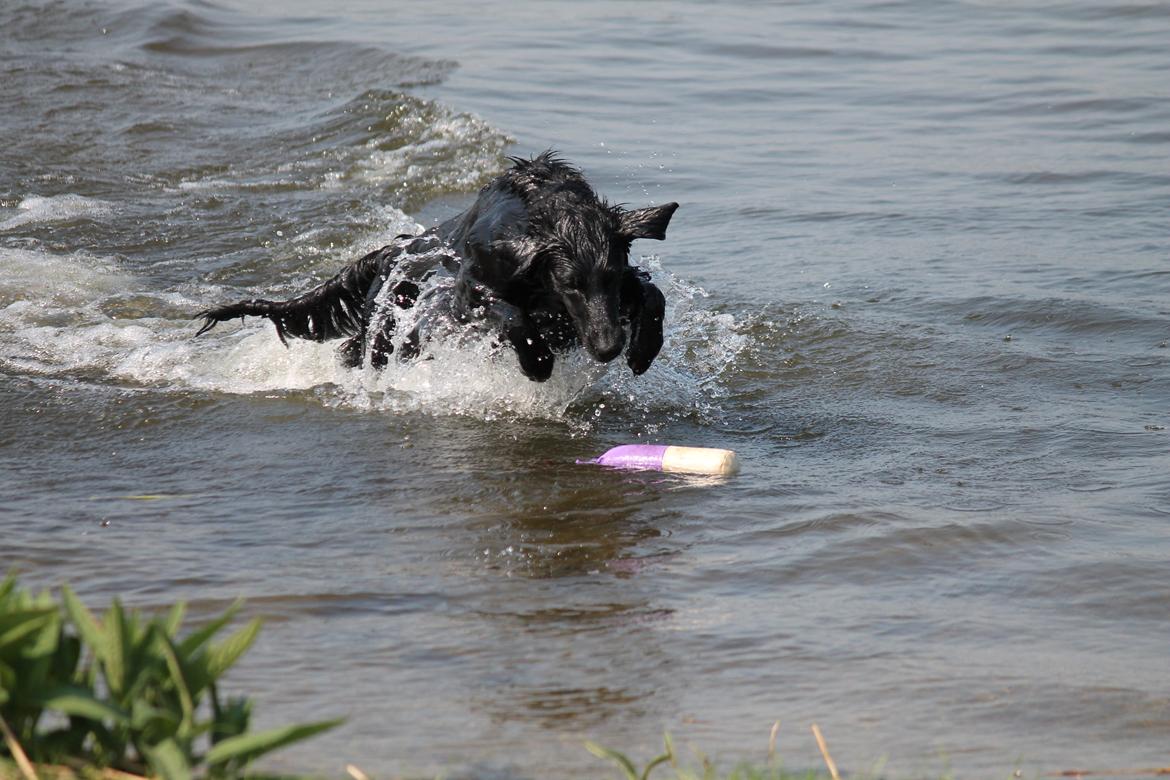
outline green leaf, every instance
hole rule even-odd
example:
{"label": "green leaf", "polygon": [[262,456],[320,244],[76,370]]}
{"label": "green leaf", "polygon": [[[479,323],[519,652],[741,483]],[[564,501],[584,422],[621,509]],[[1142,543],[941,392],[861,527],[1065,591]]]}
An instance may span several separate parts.
{"label": "green leaf", "polygon": [[208,641],[211,637],[232,620],[243,604],[242,600],[237,600],[220,616],[190,634],[179,643],[178,649],[183,657],[188,657]]}
{"label": "green leaf", "polygon": [[216,680],[239,659],[242,654],[253,644],[258,635],[261,625],[260,618],[254,618],[245,626],[222,642],[212,647],[207,654],[207,671],[212,681]]}
{"label": "green leaf", "polygon": [[[9,646],[24,644],[20,654],[29,657],[45,654],[44,648],[28,642],[24,638],[55,625],[57,613],[56,608],[41,608],[16,610],[0,615],[0,652]],[[52,652],[55,642],[46,651]],[[42,640],[38,637],[36,643],[43,644]],[[33,652],[34,646],[38,652]]]}
{"label": "green leaf", "polygon": [[21,653],[27,658],[41,659],[47,663],[57,650],[62,633],[61,626],[61,615],[57,607],[52,607],[50,614],[42,626],[40,631],[30,637],[30,641],[26,642]]}
{"label": "green leaf", "polygon": [[186,612],[186,606],[185,602],[178,602],[172,608],[165,619],[162,622],[162,626],[169,638],[176,638]]}
{"label": "green leaf", "polygon": [[164,633],[164,629],[158,628],[156,632],[157,641],[164,656],[172,680],[178,693],[182,712],[182,719],[179,727],[178,736],[182,738],[188,738],[193,735],[194,725],[194,706],[192,698],[177,651],[170,637]]}
{"label": "green leaf", "polygon": [[111,694],[120,699],[126,688],[126,661],[130,652],[125,615],[119,600],[115,597],[105,617],[106,636],[104,658],[103,657],[105,678]]}
{"label": "green leaf", "polygon": [[55,610],[57,607],[51,593],[46,589],[37,594],[32,602],[34,606],[41,608],[51,608]]}
{"label": "green leaf", "polygon": [[138,697],[133,703],[131,709],[130,730],[133,734],[145,737],[150,741],[159,741],[176,735],[180,724],[180,715],[175,711],[154,706],[143,699]]}
{"label": "green leaf", "polygon": [[[223,740],[243,734],[247,731],[250,723],[252,704],[246,697],[236,697],[228,700],[226,706],[214,708],[213,712],[214,718],[211,724],[211,730],[210,739],[213,744]],[[213,694],[216,689],[212,686]]]}
{"label": "green leaf", "polygon": [[105,639],[104,632],[91,613],[66,584],[61,587],[63,604],[72,622],[76,628],[84,644],[88,646],[99,659],[103,658],[105,646]]}
{"label": "green leaf", "polygon": [[597,757],[610,760],[618,764],[621,768],[627,780],[639,780],[639,776],[636,768],[631,760],[623,754],[617,751],[609,749],[590,741],[586,741],[585,746],[587,750]]}
{"label": "green leaf", "polygon": [[253,734],[245,734],[223,740],[215,744],[207,754],[205,758],[209,766],[223,765],[229,761],[234,761],[241,765],[246,764],[266,753],[284,746],[310,737],[333,728],[342,723],[342,719],[295,725]]}
{"label": "green leaf", "polygon": [[81,641],[75,636],[61,632],[56,651],[51,658],[49,674],[57,681],[63,683],[74,680],[81,654]]}
{"label": "green leaf", "polygon": [[7,599],[15,591],[16,583],[16,577],[15,573],[9,573],[0,585],[0,603]]}
{"label": "green leaf", "polygon": [[174,739],[168,739],[156,745],[145,749],[145,756],[155,774],[164,780],[190,780],[192,775],[190,766],[184,753]]}
{"label": "green leaf", "polygon": [[97,721],[110,720],[117,724],[126,724],[129,720],[128,715],[121,710],[95,697],[92,691],[76,686],[59,686],[35,697],[35,703],[42,708],[59,712],[71,716],[86,718]]}

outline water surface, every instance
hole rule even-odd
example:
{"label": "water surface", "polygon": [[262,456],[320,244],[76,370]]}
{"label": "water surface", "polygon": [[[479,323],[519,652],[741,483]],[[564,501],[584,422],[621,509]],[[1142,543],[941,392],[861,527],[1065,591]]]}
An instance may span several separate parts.
{"label": "water surface", "polygon": [[[580,746],[586,738],[648,756],[664,731],[721,759],[762,758],[773,719],[788,766],[820,764],[807,724],[820,722],[839,765],[860,772],[886,756],[885,774],[987,777],[1089,766],[1165,766],[1170,725],[1169,211],[1170,203],[1170,12],[1161,4],[921,2],[761,3],[434,3],[28,2],[0,7],[0,551],[31,585],[69,582],[95,607],[116,596],[148,609],[186,598],[204,616],[242,595],[267,628],[230,682],[257,698],[260,725],[348,715],[345,727],[275,758],[272,766],[338,774],[348,760],[371,772],[490,777],[595,777],[603,767]],[[433,360],[376,374],[339,368],[329,344],[282,347],[264,323],[230,324],[194,341],[194,311],[241,297],[295,295],[392,236],[453,214],[514,155],[555,147],[583,167],[602,195],[633,206],[680,201],[667,241],[635,244],[635,261],[652,271],[669,296],[667,347],[647,376],[565,360],[547,386],[525,381],[504,353],[436,348]],[[727,482],[601,471],[574,462],[633,440],[734,447],[745,471]]]}

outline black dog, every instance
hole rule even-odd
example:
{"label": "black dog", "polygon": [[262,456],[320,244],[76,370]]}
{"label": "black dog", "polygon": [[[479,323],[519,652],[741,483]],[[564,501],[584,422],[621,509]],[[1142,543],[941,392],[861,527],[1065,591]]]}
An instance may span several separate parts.
{"label": "black dog", "polygon": [[[340,350],[348,365],[359,366],[367,357],[374,366],[383,367],[393,349],[391,341],[396,325],[395,310],[411,309],[418,302],[423,282],[442,270],[456,277],[442,306],[457,323],[479,324],[516,349],[523,374],[536,382],[549,379],[555,355],[580,342],[595,359],[606,363],[621,353],[629,329],[627,363],[636,375],[645,372],[661,349],[665,299],[648,274],[628,264],[631,241],[638,238],[665,239],[665,230],[678,203],[629,211],[600,202],[580,171],[548,151],[530,160],[511,158],[513,167],[484,187],[470,209],[419,236],[399,235],[391,244],[367,255],[319,287],[288,301],[248,300],[196,314],[204,321],[196,336],[229,319],[250,315],[270,318],[282,342],[289,336],[317,341],[348,337]],[[406,359],[417,355],[423,334],[420,323],[408,334],[399,354]]]}

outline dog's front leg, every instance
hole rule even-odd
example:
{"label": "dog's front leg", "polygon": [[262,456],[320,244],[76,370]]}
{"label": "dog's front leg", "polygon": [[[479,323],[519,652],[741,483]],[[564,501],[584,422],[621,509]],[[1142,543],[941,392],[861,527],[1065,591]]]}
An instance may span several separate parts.
{"label": "dog's front leg", "polygon": [[521,317],[524,321],[517,325],[509,326],[503,333],[516,351],[523,373],[531,380],[542,383],[550,378],[554,362],[554,355],[544,338],[526,317]]}
{"label": "dog's front leg", "polygon": [[542,383],[550,378],[555,360],[554,355],[548,343],[528,316],[518,307],[499,298],[487,287],[465,274],[458,285],[456,299],[456,314],[465,319],[475,319],[485,322],[514,348],[517,354],[522,372],[531,380]]}
{"label": "dog's front leg", "polygon": [[629,266],[622,280],[621,299],[621,314],[629,321],[630,331],[626,355],[627,363],[635,375],[640,375],[648,369],[662,347],[663,341],[663,322],[665,314],[665,297],[658,287],[652,283],[649,273]]}
{"label": "dog's front leg", "polygon": [[547,342],[528,316],[517,307],[495,298],[484,307],[485,318],[493,324],[516,351],[522,372],[531,380],[542,383],[550,378],[554,364],[554,355]]}

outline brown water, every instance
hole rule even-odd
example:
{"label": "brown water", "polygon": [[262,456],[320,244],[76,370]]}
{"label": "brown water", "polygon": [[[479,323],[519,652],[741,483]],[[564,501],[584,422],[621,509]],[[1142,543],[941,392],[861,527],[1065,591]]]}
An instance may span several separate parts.
{"label": "brown water", "polygon": [[[820,764],[807,724],[819,721],[841,766],[863,772],[884,756],[886,776],[1001,777],[1081,766],[1166,765],[1170,740],[1170,241],[1170,12],[1163,4],[901,2],[840,4],[514,3],[505,7],[303,0],[258,11],[249,3],[16,3],[0,5],[0,558],[35,586],[69,581],[95,607],[116,595],[146,609],[186,598],[204,616],[242,595],[267,628],[230,683],[257,698],[260,725],[348,715],[345,727],[276,758],[272,765],[339,774],[346,760],[373,772],[485,777],[594,777],[609,770],[580,747],[585,738],[647,756],[666,731],[720,759],[762,758],[773,719],[787,766]],[[451,214],[513,154],[554,146],[584,168],[603,195],[633,205],[679,200],[668,241],[635,246],[669,295],[667,347],[644,378],[569,360],[541,387],[522,379],[506,354],[436,347],[431,361],[376,374],[339,368],[328,345],[281,345],[261,323],[226,326],[194,342],[191,314],[213,302],[300,292],[394,234]],[[727,482],[599,471],[574,461],[634,441],[734,447],[745,471]]]}

